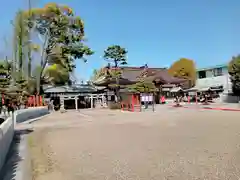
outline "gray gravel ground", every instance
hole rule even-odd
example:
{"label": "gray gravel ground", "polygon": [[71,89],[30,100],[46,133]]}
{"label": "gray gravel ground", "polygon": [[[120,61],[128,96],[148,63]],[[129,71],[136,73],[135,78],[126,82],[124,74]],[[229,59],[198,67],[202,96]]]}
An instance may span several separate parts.
{"label": "gray gravel ground", "polygon": [[142,113],[122,113],[118,111],[100,110],[84,110],[80,112],[70,111],[63,114],[55,113],[39,121],[32,123],[34,131],[29,138],[29,144],[31,151],[34,180],[136,180],[238,180],[240,176],[240,112],[231,112],[174,108],[164,107],[157,107],[157,112],[153,113],[150,111]]}

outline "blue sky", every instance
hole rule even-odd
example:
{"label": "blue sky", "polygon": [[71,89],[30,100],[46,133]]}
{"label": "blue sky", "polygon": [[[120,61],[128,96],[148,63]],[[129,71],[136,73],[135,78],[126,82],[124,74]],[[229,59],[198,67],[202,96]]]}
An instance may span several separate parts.
{"label": "blue sky", "polygon": [[[124,47],[128,50],[128,61],[129,65],[138,66],[148,63],[150,67],[154,66],[161,67],[171,65],[173,61],[183,57],[194,59],[198,67],[202,67],[225,63],[229,61],[233,55],[240,53],[240,13],[239,9],[240,5],[240,0],[203,0],[199,1],[191,0],[137,0],[58,0],[57,3],[66,4],[73,8],[77,15],[81,16],[85,22],[86,37],[88,38],[88,44],[95,52],[87,64],[77,62],[76,76],[86,79],[91,75],[93,68],[97,68],[106,64],[101,57],[105,48],[110,45],[114,44],[118,44]],[[5,36],[11,40],[11,29],[10,20],[14,18],[15,13],[17,9],[27,7],[28,0],[6,0],[0,13],[1,20],[0,29],[0,38]],[[42,6],[49,1],[45,0],[32,0],[33,6]],[[2,39],[0,42],[0,55],[3,54],[4,44]]]}

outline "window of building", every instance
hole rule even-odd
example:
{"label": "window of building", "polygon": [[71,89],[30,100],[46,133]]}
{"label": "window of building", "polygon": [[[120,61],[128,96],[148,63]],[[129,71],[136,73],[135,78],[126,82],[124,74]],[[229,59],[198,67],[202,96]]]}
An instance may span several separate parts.
{"label": "window of building", "polygon": [[199,71],[198,73],[198,77],[199,79],[206,78],[206,71]]}
{"label": "window of building", "polygon": [[218,76],[222,76],[223,74],[222,68],[217,68],[213,70],[213,73],[215,77]]}

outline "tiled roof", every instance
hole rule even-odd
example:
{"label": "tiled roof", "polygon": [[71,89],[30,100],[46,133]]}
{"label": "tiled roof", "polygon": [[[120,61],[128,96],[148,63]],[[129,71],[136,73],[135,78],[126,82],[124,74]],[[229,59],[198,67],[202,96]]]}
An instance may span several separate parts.
{"label": "tiled roof", "polygon": [[154,80],[157,81],[162,81],[163,83],[176,84],[182,83],[186,81],[185,79],[174,77],[169,74],[167,70],[162,70],[164,71],[157,72],[154,76]]}
{"label": "tiled roof", "polygon": [[142,71],[143,70],[125,70],[125,68],[122,72],[122,78],[127,79],[131,81],[136,81],[139,76],[141,75]]}
{"label": "tiled roof", "polygon": [[[164,83],[171,83],[176,84],[181,83],[186,81],[187,80],[173,77],[168,73],[166,68],[157,68],[133,67],[128,67],[124,66],[126,67],[119,67],[118,69],[122,71],[121,78],[119,79],[121,79],[123,83],[128,81],[128,85],[130,82],[134,83],[138,81],[140,77],[145,77],[146,80],[153,81],[161,81]],[[113,70],[116,68],[111,68],[109,69]],[[98,84],[100,83],[96,83],[94,84]]]}
{"label": "tiled roof", "polygon": [[44,93],[65,93],[69,92],[73,93],[74,91],[74,93],[87,92],[96,92],[97,90],[94,86],[88,85],[76,85],[78,84],[71,86],[49,86],[44,88]]}
{"label": "tiled roof", "polygon": [[165,68],[151,68],[137,67],[139,68],[135,67],[123,67],[122,70],[122,78],[128,79],[132,81],[137,81],[138,79],[139,78],[145,76],[151,76],[159,72],[164,71],[165,71]]}

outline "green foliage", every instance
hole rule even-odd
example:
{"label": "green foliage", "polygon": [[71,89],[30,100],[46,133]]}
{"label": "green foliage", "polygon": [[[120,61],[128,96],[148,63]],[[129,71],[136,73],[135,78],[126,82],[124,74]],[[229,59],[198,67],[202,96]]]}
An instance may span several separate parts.
{"label": "green foliage", "polygon": [[19,74],[14,76],[14,77],[23,78],[27,79],[31,77],[32,67],[32,53],[35,52],[39,52],[41,48],[40,49],[40,45],[34,43],[32,40],[34,38],[33,34],[34,34],[29,27],[29,23],[30,11],[25,11],[19,10],[16,14],[15,18],[13,22],[14,31],[13,46],[14,56],[13,60],[15,71]]}
{"label": "green foliage", "polygon": [[5,92],[10,84],[11,76],[11,64],[7,61],[3,60],[1,61],[0,62],[0,90],[1,92]]}
{"label": "green foliage", "polygon": [[128,88],[130,92],[141,93],[145,93],[156,92],[157,90],[157,88],[156,88],[154,83],[149,81],[144,81],[146,80],[142,79],[140,81],[135,84],[128,86]]}
{"label": "green foliage", "polygon": [[[93,54],[93,51],[89,47],[84,44],[84,37],[85,35],[83,22],[81,18],[76,16],[71,8],[54,3],[50,3],[42,8],[33,9],[25,12],[25,16],[28,16],[29,22],[27,26],[36,31],[43,41],[43,45],[41,49],[41,70],[38,76],[42,80],[36,80],[41,83],[43,78],[46,79],[44,76],[49,76],[49,74],[54,74],[52,78],[58,78],[58,80],[54,80],[54,82],[59,82],[60,76],[64,75],[65,77],[69,77],[69,73],[71,73],[75,67],[75,59],[83,59],[85,63],[87,60],[85,57]],[[53,73],[54,72],[49,73],[47,69],[48,69],[47,64],[52,65],[57,64],[59,68],[57,72]],[[59,73],[61,69],[64,73]],[[69,80],[69,78],[64,78],[62,79]],[[55,75],[58,74],[58,76]]]}
{"label": "green foliage", "polygon": [[109,46],[104,52],[104,59],[113,63],[115,68],[116,68],[120,65],[126,65],[127,63],[127,50],[124,48],[118,45],[112,45],[114,46]]}
{"label": "green foliage", "polygon": [[113,103],[109,103],[109,109],[113,110],[117,110],[121,109],[121,104],[118,102],[111,102]]}
{"label": "green foliage", "polygon": [[195,85],[196,81],[196,70],[194,61],[189,59],[183,58],[182,58],[175,62],[174,62],[168,70],[169,74],[175,77],[177,77],[186,79],[190,80],[190,86],[193,87]]}
{"label": "green foliage", "polygon": [[62,66],[58,64],[54,64],[48,67],[47,68],[45,74],[45,76],[49,77],[48,82],[49,82],[54,85],[65,85],[69,80],[69,71],[67,71],[67,69],[62,67]]}
{"label": "green foliage", "polygon": [[119,78],[121,78],[122,72],[121,70],[114,69],[110,69],[106,72],[106,76],[109,80],[113,80],[114,83],[108,84],[108,87],[115,90],[115,93],[118,98],[119,96],[118,90],[120,89],[119,81]]}
{"label": "green foliage", "polygon": [[[122,71],[121,70],[113,69],[100,68],[99,70],[93,70],[93,74],[91,78],[92,83],[93,82],[101,77],[103,77],[103,76],[109,79],[110,81],[111,79],[115,80],[120,78],[122,74]],[[116,84],[117,82],[113,84],[109,84],[109,87],[115,88],[120,86]]]}
{"label": "green foliage", "polygon": [[106,73],[106,77],[109,78],[120,78],[122,74],[122,71],[120,70],[115,69],[117,70],[114,69],[109,69]]}
{"label": "green foliage", "polygon": [[12,102],[17,102],[15,103],[22,102],[23,99],[26,99],[26,97],[28,94],[27,81],[23,79],[18,78],[16,81],[17,82],[13,85],[11,82],[12,76],[11,62],[4,60],[5,61],[0,61],[0,93],[3,94],[4,94],[4,98],[5,100],[9,100]]}
{"label": "green foliage", "polygon": [[14,30],[14,36],[13,40],[14,62],[15,69],[19,76],[15,75],[15,77],[22,78],[22,77],[24,74],[24,70],[23,68],[25,64],[25,62],[27,58],[27,52],[26,54],[28,43],[29,45],[29,30],[27,26],[26,18],[24,15],[24,11],[18,11],[13,22]]}
{"label": "green foliage", "polygon": [[19,76],[15,75],[15,77],[23,78],[30,77],[31,75],[31,70],[32,52],[39,52],[40,48],[39,45],[33,43],[31,37],[31,30],[28,26],[28,19],[29,15],[27,16],[25,11],[19,10],[16,14],[15,18],[12,24],[14,28],[13,41],[13,46],[14,56],[13,60],[15,69],[17,72]]}
{"label": "green foliage", "polygon": [[[35,28],[38,33],[44,37],[45,43],[44,41],[43,55],[45,55],[45,59],[42,59],[42,65],[44,66],[49,59],[49,56],[53,55],[57,55],[64,59],[69,64],[73,63],[74,59],[80,59],[87,55],[92,55],[93,53],[90,48],[84,45],[84,26],[83,22],[80,17],[76,17],[73,12],[70,8],[66,6],[62,6],[55,3],[48,3],[44,8],[40,9],[32,10],[32,19],[33,23],[29,24],[30,27]],[[60,52],[56,53],[55,48],[59,48]]]}
{"label": "green foliage", "polygon": [[237,56],[232,58],[232,59],[229,64],[228,68],[229,76],[230,74],[230,79],[232,83],[232,90],[235,95],[240,96],[240,55]]}
{"label": "green foliage", "polygon": [[[27,82],[27,84],[26,88],[28,93],[32,95],[37,93],[37,81],[36,83],[37,79],[35,78],[29,78]],[[40,95],[43,94],[43,90],[41,85],[39,93]],[[45,79],[40,80],[42,81],[41,84],[46,84],[46,83]]]}

